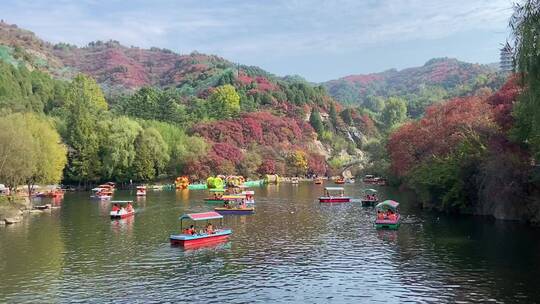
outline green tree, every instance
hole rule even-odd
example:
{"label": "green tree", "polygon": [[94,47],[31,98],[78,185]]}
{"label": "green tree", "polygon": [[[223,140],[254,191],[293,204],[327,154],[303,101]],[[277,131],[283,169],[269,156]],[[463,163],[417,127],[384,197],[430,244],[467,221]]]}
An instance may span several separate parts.
{"label": "green tree", "polygon": [[389,129],[405,120],[407,116],[407,109],[406,102],[402,99],[395,97],[390,97],[386,102],[384,109],[381,114],[381,119],[387,129]]}
{"label": "green tree", "polygon": [[137,153],[132,168],[132,174],[135,180],[142,181],[148,181],[157,177],[165,167],[169,159],[168,149],[167,145],[158,131],[154,128],[148,128],[140,132],[135,142],[135,148]]}
{"label": "green tree", "polygon": [[244,158],[242,161],[239,166],[239,173],[243,176],[247,177],[251,177],[255,176],[257,170],[260,166],[262,163],[262,157],[255,151],[251,150],[246,153]]}
{"label": "green tree", "polygon": [[67,176],[68,180],[79,182],[78,183],[98,180],[101,169],[101,165],[98,153],[99,151],[99,140],[96,128],[98,118],[108,107],[101,90],[95,81],[91,77],[81,75],[76,76],[66,91],[67,119],[66,142],[70,148],[68,158]]}
{"label": "green tree", "polygon": [[62,172],[66,163],[66,148],[62,143],[59,135],[52,125],[47,119],[31,113],[23,114],[17,113],[0,118],[0,147],[0,180],[4,181],[11,189],[23,183],[27,183],[30,193],[34,184],[51,184],[58,183],[62,177]]}
{"label": "green tree", "polygon": [[36,166],[36,154],[38,145],[34,140],[32,133],[26,128],[26,124],[22,114],[13,114],[0,118],[0,180],[8,186],[12,190],[33,176]]}
{"label": "green tree", "polygon": [[34,184],[56,184],[60,182],[62,178],[64,169],[67,162],[67,150],[62,141],[60,136],[52,124],[48,119],[40,117],[34,114],[28,114],[24,115],[27,130],[31,133],[35,145],[32,145],[38,150],[34,153],[36,165],[33,174],[26,181],[30,194]]}
{"label": "green tree", "polygon": [[135,145],[135,141],[142,129],[138,123],[126,117],[119,117],[109,120],[104,120],[99,123],[100,135],[100,143],[102,159],[102,177],[119,181],[126,181],[130,179],[129,172],[133,164],[136,154]]}
{"label": "green tree", "polygon": [[352,114],[353,110],[349,108],[345,108],[340,114],[341,117],[344,122],[348,125],[352,125],[353,121]]}
{"label": "green tree", "polygon": [[338,119],[336,110],[334,102],[330,102],[329,115],[329,119],[331,123],[334,128],[337,128],[338,124]]}
{"label": "green tree", "polygon": [[215,118],[230,118],[236,116],[240,111],[240,97],[233,85],[226,85],[217,87],[213,93],[209,96],[208,100],[210,108],[211,115]]}
{"label": "green tree", "polygon": [[310,115],[309,121],[311,125],[317,133],[320,137],[321,136],[323,131],[324,131],[324,128],[319,111],[315,108],[314,107]]}

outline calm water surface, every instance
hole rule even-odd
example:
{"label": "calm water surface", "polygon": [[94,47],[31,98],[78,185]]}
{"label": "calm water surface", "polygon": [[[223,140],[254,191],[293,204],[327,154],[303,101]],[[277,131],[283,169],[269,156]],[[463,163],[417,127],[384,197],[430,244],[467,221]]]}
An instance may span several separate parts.
{"label": "calm water surface", "polygon": [[[540,231],[519,224],[470,218],[454,218],[423,213],[406,205],[409,199],[382,187],[382,196],[400,201],[405,222],[397,232],[375,230],[372,225],[373,209],[361,207],[358,203],[338,205],[321,205],[315,201],[323,188],[312,184],[282,185],[256,189],[256,214],[249,216],[227,216],[224,223],[235,231],[228,243],[192,251],[169,246],[168,235],[178,230],[178,216],[185,212],[204,212],[213,207],[202,202],[206,191],[149,192],[147,197],[135,203],[137,215],[131,220],[111,221],[108,216],[110,204],[91,200],[88,193],[67,193],[60,209],[48,213],[27,216],[22,224],[0,227],[0,303],[143,303],[162,302],[242,303],[265,302],[337,303],[472,302],[537,302],[540,285]],[[363,185],[346,185],[347,193],[358,198]],[[119,191],[114,199],[127,199],[135,197],[135,192]]]}

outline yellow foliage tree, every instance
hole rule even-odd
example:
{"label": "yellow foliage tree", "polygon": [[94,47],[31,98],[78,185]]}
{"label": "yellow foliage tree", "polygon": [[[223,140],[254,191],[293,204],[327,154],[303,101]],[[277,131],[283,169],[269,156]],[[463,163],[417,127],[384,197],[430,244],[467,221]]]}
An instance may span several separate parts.
{"label": "yellow foliage tree", "polygon": [[300,150],[296,150],[289,155],[288,161],[289,165],[293,170],[296,175],[302,175],[306,174],[308,168],[308,164],[307,157],[305,152]]}

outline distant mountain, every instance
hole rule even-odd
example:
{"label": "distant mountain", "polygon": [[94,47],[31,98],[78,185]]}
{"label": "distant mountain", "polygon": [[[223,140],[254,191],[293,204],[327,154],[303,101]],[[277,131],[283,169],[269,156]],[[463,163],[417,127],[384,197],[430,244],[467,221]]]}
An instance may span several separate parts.
{"label": "distant mountain", "polygon": [[394,69],[378,73],[359,75],[352,75],[322,83],[330,95],[344,104],[353,105],[363,105],[371,103],[377,97],[387,98],[393,96],[403,97],[407,99],[415,98],[427,94],[436,95],[440,99],[473,94],[482,87],[493,89],[500,87],[504,81],[504,77],[499,77],[497,69],[490,65],[475,64],[463,62],[450,58],[437,58],[427,61],[423,66],[404,69],[399,71]]}
{"label": "distant mountain", "polygon": [[[179,54],[167,49],[156,48],[144,49],[136,47],[127,47],[122,45],[117,41],[100,41],[90,42],[86,47],[79,47],[64,43],[53,44],[43,41],[31,32],[0,21],[0,60],[23,63],[28,67],[46,71],[55,76],[68,79],[81,72],[90,75],[100,83],[105,90],[116,88],[132,90],[145,86],[170,87],[181,87],[185,84],[204,84],[210,86],[219,79],[222,74],[231,72],[235,65],[227,60],[214,55],[208,55],[195,52],[188,54]],[[245,70],[249,70],[252,76],[265,76],[270,74],[258,68],[241,66]]]}

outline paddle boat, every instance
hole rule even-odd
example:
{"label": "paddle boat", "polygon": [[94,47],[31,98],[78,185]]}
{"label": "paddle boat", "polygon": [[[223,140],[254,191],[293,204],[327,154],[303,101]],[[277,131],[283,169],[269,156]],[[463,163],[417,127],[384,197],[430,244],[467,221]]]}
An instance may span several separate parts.
{"label": "paddle boat", "polygon": [[388,229],[395,230],[399,228],[400,224],[400,215],[398,209],[399,203],[392,200],[386,200],[376,205],[377,215],[375,222],[376,229]]}
{"label": "paddle boat", "polygon": [[298,177],[292,177],[291,180],[291,184],[296,185],[300,184],[299,183],[299,181]]}
{"label": "paddle boat", "polygon": [[111,201],[112,205],[111,212],[110,210],[110,215],[111,219],[121,219],[133,216],[135,213],[135,211],[132,205],[134,201]]}
{"label": "paddle boat", "polygon": [[108,183],[100,185],[95,188],[92,189],[92,191],[98,192],[102,191],[107,192],[113,192],[115,191],[115,187],[114,183],[110,182],[112,183]]}
{"label": "paddle boat", "polygon": [[113,194],[113,192],[109,190],[101,189],[102,190],[98,190],[90,197],[95,198],[102,200],[107,200],[112,198]]}
{"label": "paddle boat", "polygon": [[63,198],[64,196],[64,191],[61,189],[57,189],[59,188],[44,192],[38,192],[36,195],[36,197],[47,198]]}
{"label": "paddle boat", "polygon": [[[170,241],[171,245],[179,245],[185,247],[193,247],[227,240],[230,234],[232,234],[232,230],[227,228],[219,228],[215,229],[210,222],[212,220],[220,220],[220,226],[223,226],[223,216],[216,212],[207,212],[203,213],[199,213],[185,214],[180,217],[180,228],[182,232],[181,234],[170,234]],[[202,221],[206,221],[207,223],[205,229],[201,230],[197,233],[195,224]],[[188,228],[184,229],[182,224],[185,219],[195,223]]]}
{"label": "paddle boat", "polygon": [[325,187],[325,195],[320,197],[319,198],[319,202],[322,203],[345,203],[350,202],[350,197],[344,196],[344,188],[342,187]]}
{"label": "paddle boat", "polygon": [[217,203],[222,204],[226,201],[223,198],[225,191],[225,189],[209,189],[211,196],[203,200],[207,203]]}
{"label": "paddle boat", "polygon": [[365,189],[363,192],[361,200],[362,206],[374,206],[379,200],[377,190],[373,189]]}
{"label": "paddle boat", "polygon": [[181,177],[177,177],[175,180],[175,186],[177,190],[182,190],[187,189],[190,184],[189,178],[187,176],[183,176]]}
{"label": "paddle boat", "polygon": [[240,195],[243,195],[245,198],[245,203],[248,204],[255,204],[255,202],[254,198],[255,192],[254,191],[246,190],[247,191],[242,191]]}
{"label": "paddle boat", "polygon": [[247,207],[246,199],[244,195],[237,195],[235,196],[230,196],[224,203],[223,207],[217,207],[213,210],[223,215],[227,214],[236,215],[247,215],[252,214],[256,211],[254,206]]}
{"label": "paddle boat", "polygon": [[379,185],[383,186],[387,183],[386,179],[381,177],[377,177],[373,175],[367,175],[361,180],[366,184]]}
{"label": "paddle boat", "polygon": [[315,178],[314,183],[317,185],[323,184],[323,179],[319,177],[317,178]]}
{"label": "paddle boat", "polygon": [[162,191],[164,189],[164,185],[154,185],[150,187],[151,190],[156,191]]}
{"label": "paddle boat", "polygon": [[33,206],[32,209],[37,210],[41,210],[41,211],[45,210],[49,210],[52,209],[52,204],[47,204],[43,205]]}
{"label": "paddle boat", "polygon": [[142,185],[141,186],[137,186],[136,189],[137,189],[136,194],[138,196],[146,196],[146,186]]}
{"label": "paddle boat", "polygon": [[337,179],[333,182],[336,184],[345,184],[345,179],[341,177]]}

